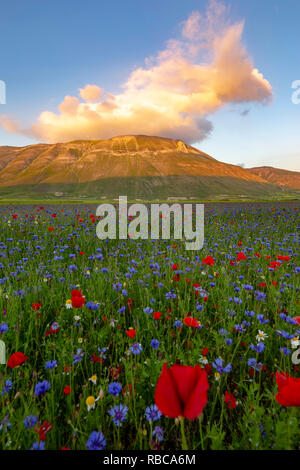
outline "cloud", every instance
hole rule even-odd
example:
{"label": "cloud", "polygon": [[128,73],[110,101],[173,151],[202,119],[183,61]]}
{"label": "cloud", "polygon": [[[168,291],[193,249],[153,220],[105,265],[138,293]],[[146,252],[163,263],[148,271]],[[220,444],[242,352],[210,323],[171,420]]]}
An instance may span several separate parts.
{"label": "cloud", "polygon": [[127,134],[143,134],[179,138],[193,144],[205,138],[212,130],[212,125],[208,118],[211,114],[216,112],[227,104],[258,102],[264,104],[270,103],[272,96],[272,86],[257,69],[242,42],[243,22],[231,23],[228,8],[215,0],[211,0],[204,17],[196,10],[181,25],[181,35],[179,39],[172,39],[168,41],[165,48],[154,57],[146,58],[145,65],[134,70],[123,85],[121,93],[113,95],[96,85],[88,84],[79,90],[79,97],[66,96],[58,108],[58,112],[43,111],[35,124],[27,128],[5,116],[0,119],[7,132],[16,132],[48,142],[66,141],[74,139],[98,139]]}
{"label": "cloud", "polygon": [[81,98],[82,98],[88,102],[95,102],[101,98],[101,94],[103,91],[101,88],[96,85],[87,84],[84,88],[80,88],[79,90]]}

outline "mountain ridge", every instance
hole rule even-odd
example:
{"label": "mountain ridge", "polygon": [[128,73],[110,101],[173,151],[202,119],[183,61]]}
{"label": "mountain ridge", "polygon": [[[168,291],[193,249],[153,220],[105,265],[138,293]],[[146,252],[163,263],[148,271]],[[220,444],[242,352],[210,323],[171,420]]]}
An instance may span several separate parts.
{"label": "mountain ridge", "polygon": [[300,189],[300,172],[272,167],[273,166],[263,166],[259,167],[255,167],[246,169],[252,173],[262,177],[265,180],[282,187],[289,187],[293,189]]}
{"label": "mountain ridge", "polygon": [[275,194],[284,192],[286,188],[268,181],[261,176],[241,167],[221,162],[178,139],[169,139],[164,137],[141,135],[124,135],[100,140],[74,140],[70,142],[49,144],[42,143],[21,147],[0,146],[0,197],[10,194],[39,194],[45,192],[52,195],[57,193],[74,195],[84,193],[83,197],[94,197],[96,193],[101,193],[103,197],[114,197],[120,194],[127,194],[135,198],[147,198],[184,196],[188,194],[190,198],[209,197],[261,197],[266,194],[270,197]]}

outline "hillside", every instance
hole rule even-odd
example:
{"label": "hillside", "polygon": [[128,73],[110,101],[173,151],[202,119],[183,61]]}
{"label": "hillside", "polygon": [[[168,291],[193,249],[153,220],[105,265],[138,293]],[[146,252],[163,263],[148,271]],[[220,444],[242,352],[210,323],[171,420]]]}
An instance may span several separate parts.
{"label": "hillside", "polygon": [[286,170],[265,166],[260,167],[256,167],[248,169],[248,171],[255,175],[259,176],[269,182],[283,187],[287,187],[296,189],[300,189],[300,172]]}
{"label": "hillside", "polygon": [[107,140],[85,141],[74,141],[66,143],[32,145],[24,147],[0,147],[0,198],[17,197],[73,197],[98,199],[105,198],[114,198],[124,194],[133,199],[190,198],[196,199],[207,198],[227,199],[232,197],[245,198],[272,198],[284,192],[282,188],[267,181],[260,175],[237,166],[220,162],[205,153],[178,140],[148,136],[115,136]]}

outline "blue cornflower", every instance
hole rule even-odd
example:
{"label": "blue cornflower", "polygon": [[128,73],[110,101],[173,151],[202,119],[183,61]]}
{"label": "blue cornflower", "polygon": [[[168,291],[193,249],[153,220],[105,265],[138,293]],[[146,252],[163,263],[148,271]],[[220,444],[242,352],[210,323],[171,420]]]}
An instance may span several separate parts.
{"label": "blue cornflower", "polygon": [[103,348],[98,348],[98,350],[100,353],[100,355],[102,359],[106,359],[106,357],[105,353],[107,350],[107,348],[105,347]]}
{"label": "blue cornflower", "polygon": [[256,291],[255,290],[255,295],[257,300],[260,301],[265,301],[266,297],[266,294],[264,292]]}
{"label": "blue cornflower", "polygon": [[229,333],[228,332],[226,329],[222,328],[219,330],[219,334],[223,336],[225,336]]}
{"label": "blue cornflower", "polygon": [[106,445],[106,441],[102,432],[93,431],[90,435],[86,443],[86,448],[87,446],[88,450],[102,450]]}
{"label": "blue cornflower", "polygon": [[6,415],[2,421],[0,421],[0,433],[3,429],[5,432],[6,433],[8,429],[9,428],[13,425],[9,422],[9,415]]}
{"label": "blue cornflower", "polygon": [[174,323],[174,326],[177,328],[181,328],[183,324],[180,320],[176,320]]}
{"label": "blue cornflower", "polygon": [[109,384],[108,391],[111,395],[116,396],[117,396],[121,393],[122,387],[123,386],[119,383],[117,382],[113,382]]}
{"label": "blue cornflower", "polygon": [[259,367],[263,366],[263,364],[261,363],[257,363],[257,362],[255,358],[249,358],[248,361],[248,366],[254,370],[258,371],[259,373],[260,371]]}
{"label": "blue cornflower", "polygon": [[144,312],[149,315],[153,313],[153,309],[149,307],[147,307],[143,309]]}
{"label": "blue cornflower", "polygon": [[78,353],[73,356],[73,364],[75,364],[81,361],[85,353],[80,349],[78,349],[77,352]]}
{"label": "blue cornflower", "polygon": [[5,333],[8,329],[9,328],[7,324],[4,323],[0,323],[0,334],[3,333]]}
{"label": "blue cornflower", "polygon": [[161,427],[157,426],[156,426],[153,431],[152,435],[153,437],[155,436],[158,441],[158,442],[162,442],[163,440],[163,429]]}
{"label": "blue cornflower", "polygon": [[259,353],[264,351],[265,347],[265,345],[262,341],[260,342],[256,345],[256,346],[252,344],[249,345],[250,349],[254,350]]}
{"label": "blue cornflower", "polygon": [[225,345],[226,343],[229,347],[232,343],[234,341],[230,338],[224,338]]}
{"label": "blue cornflower", "polygon": [[123,421],[127,418],[128,407],[125,405],[119,404],[121,405],[117,405],[111,408],[108,413],[112,418],[113,422],[118,426],[120,426]]}
{"label": "blue cornflower", "polygon": [[204,306],[198,303],[196,305],[196,310],[201,312],[203,310]]}
{"label": "blue cornflower", "polygon": [[46,392],[51,386],[50,382],[49,382],[46,380],[42,381],[44,382],[38,382],[35,387],[35,395],[38,396],[46,393]]}
{"label": "blue cornflower", "polygon": [[52,323],[51,326],[51,330],[53,333],[59,330],[59,325],[56,321]]}
{"label": "blue cornflower", "polygon": [[176,294],[173,289],[172,291],[171,289],[171,291],[165,294],[165,298],[168,299],[172,299],[176,298]]}
{"label": "blue cornflower", "polygon": [[155,403],[152,405],[151,405],[146,408],[145,415],[147,419],[149,422],[153,422],[158,420],[160,419],[162,415],[160,411],[158,409]]}
{"label": "blue cornflower", "polygon": [[51,369],[56,367],[57,365],[57,360],[48,360],[50,361],[46,362],[45,367],[45,369]]}
{"label": "blue cornflower", "polygon": [[134,343],[131,347],[130,349],[132,353],[132,354],[137,355],[139,355],[143,349],[140,343]]}
{"label": "blue cornflower", "polygon": [[255,316],[255,312],[253,311],[245,311],[245,314],[250,317],[254,317]]}
{"label": "blue cornflower", "polygon": [[27,429],[32,429],[37,422],[38,422],[38,418],[34,415],[28,415],[24,420],[24,424]]}
{"label": "blue cornflower", "polygon": [[245,290],[253,290],[253,286],[248,284],[244,284],[243,287]]}
{"label": "blue cornflower", "polygon": [[94,311],[98,310],[99,306],[99,304],[92,301],[90,301],[86,303],[86,308],[90,309],[88,310],[92,310]]}
{"label": "blue cornflower", "polygon": [[297,323],[297,321],[296,321],[288,315],[287,314],[286,321],[286,322],[292,325],[296,325]]}
{"label": "blue cornflower", "polygon": [[41,441],[39,442],[37,441],[36,443],[35,441],[30,449],[31,450],[45,450],[45,442]]}
{"label": "blue cornflower", "polygon": [[152,339],[151,341],[151,345],[153,349],[157,349],[159,347],[160,343],[157,339]]}
{"label": "blue cornflower", "polygon": [[113,289],[117,291],[120,291],[122,287],[122,284],[118,282],[114,284],[113,285]]}
{"label": "blue cornflower", "polygon": [[281,336],[286,339],[292,339],[294,335],[289,335],[291,334],[283,330],[277,330],[276,333],[279,336]]}
{"label": "blue cornflower", "polygon": [[4,395],[10,391],[13,387],[13,384],[11,380],[9,379],[8,378],[5,382],[4,388],[1,393],[3,395]]}
{"label": "blue cornflower", "polygon": [[244,332],[247,330],[244,327],[245,325],[243,321],[240,325],[238,324],[235,325],[235,329],[236,331],[242,333],[240,332]]}
{"label": "blue cornflower", "polygon": [[256,317],[259,321],[261,324],[265,324],[269,322],[269,320],[264,318],[264,315],[262,314],[258,314]]}
{"label": "blue cornflower", "polygon": [[223,367],[223,359],[219,358],[215,360],[215,361],[212,365],[213,367],[217,369],[217,371],[221,374],[225,373],[229,373],[231,371],[232,367],[232,366],[229,362],[226,367]]}
{"label": "blue cornflower", "polygon": [[280,348],[280,352],[281,352],[285,355],[289,355],[291,354],[291,350],[286,347],[282,347],[284,348]]}

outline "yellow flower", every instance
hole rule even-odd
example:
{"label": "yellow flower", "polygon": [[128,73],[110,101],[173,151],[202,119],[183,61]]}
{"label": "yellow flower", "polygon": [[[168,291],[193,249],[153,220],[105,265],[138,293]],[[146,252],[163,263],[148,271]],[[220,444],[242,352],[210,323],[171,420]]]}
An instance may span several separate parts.
{"label": "yellow flower", "polygon": [[219,372],[215,372],[215,378],[216,380],[220,380],[220,379],[221,376]]}
{"label": "yellow flower", "polygon": [[66,302],[65,306],[67,306],[65,307],[69,309],[72,308],[72,300],[70,299],[69,298]]}
{"label": "yellow flower", "polygon": [[86,400],[87,410],[90,411],[90,410],[95,408],[95,398],[93,396],[89,396]]}
{"label": "yellow flower", "polygon": [[89,379],[92,383],[93,381],[93,384],[96,384],[97,380],[97,375],[92,375]]}
{"label": "yellow flower", "polygon": [[82,338],[78,338],[78,343],[83,343],[84,339]]}

